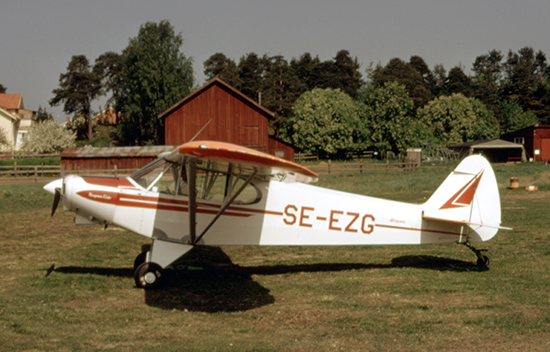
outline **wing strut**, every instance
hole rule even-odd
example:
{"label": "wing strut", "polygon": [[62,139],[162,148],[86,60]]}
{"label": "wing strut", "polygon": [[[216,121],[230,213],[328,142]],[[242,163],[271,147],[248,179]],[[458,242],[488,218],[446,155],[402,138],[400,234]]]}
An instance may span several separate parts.
{"label": "wing strut", "polygon": [[189,208],[189,228],[190,234],[191,244],[195,244],[197,242],[196,239],[196,199],[197,195],[196,186],[196,160],[190,160],[188,164],[187,175],[188,180],[188,184]]}
{"label": "wing strut", "polygon": [[[230,198],[225,200],[220,209],[216,215],[197,238],[195,238],[196,234],[195,211],[196,213],[196,193],[193,198],[195,199],[191,200],[191,193],[188,195],[190,196],[189,203],[190,220],[194,221],[190,224],[191,230],[191,244],[193,245],[197,244],[225,211],[231,204],[240,194],[252,181],[257,174],[259,169],[255,168],[251,174],[234,194]],[[191,182],[189,185],[191,186]],[[193,206],[190,205],[193,204]],[[190,214],[193,213],[193,215]]]}

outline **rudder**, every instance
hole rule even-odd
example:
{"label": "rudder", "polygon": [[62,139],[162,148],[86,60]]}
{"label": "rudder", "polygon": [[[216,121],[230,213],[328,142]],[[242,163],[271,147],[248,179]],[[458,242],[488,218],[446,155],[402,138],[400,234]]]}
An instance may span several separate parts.
{"label": "rudder", "polygon": [[479,155],[473,155],[464,159],[445,180],[423,206],[423,217],[429,220],[442,221],[469,225],[469,230],[466,234],[470,242],[486,241],[493,237],[499,229],[501,221],[500,199],[495,174],[489,162],[483,157]]}

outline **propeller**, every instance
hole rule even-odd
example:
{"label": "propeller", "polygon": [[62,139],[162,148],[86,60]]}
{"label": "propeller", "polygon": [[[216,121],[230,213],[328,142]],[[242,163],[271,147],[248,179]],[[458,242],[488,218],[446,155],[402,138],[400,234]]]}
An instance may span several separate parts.
{"label": "propeller", "polygon": [[61,196],[61,191],[59,188],[55,188],[54,199],[52,206],[52,210],[51,214],[52,218],[58,206]]}

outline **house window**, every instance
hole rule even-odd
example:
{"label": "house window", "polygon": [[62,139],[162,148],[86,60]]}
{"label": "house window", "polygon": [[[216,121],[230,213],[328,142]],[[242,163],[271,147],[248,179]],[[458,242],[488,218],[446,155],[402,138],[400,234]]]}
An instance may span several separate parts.
{"label": "house window", "polygon": [[28,131],[18,131],[17,136],[16,144],[22,144],[25,139],[26,139]]}
{"label": "house window", "polygon": [[525,140],[524,137],[514,137],[514,143],[523,145],[525,144]]}

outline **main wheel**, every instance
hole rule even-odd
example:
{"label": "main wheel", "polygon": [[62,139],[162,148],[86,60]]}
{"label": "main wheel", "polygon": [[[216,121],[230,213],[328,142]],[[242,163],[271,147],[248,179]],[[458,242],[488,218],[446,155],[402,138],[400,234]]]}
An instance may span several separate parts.
{"label": "main wheel", "polygon": [[134,277],[137,288],[151,289],[158,288],[160,284],[162,276],[162,268],[158,264],[150,262],[145,262],[138,266],[134,273]]}
{"label": "main wheel", "polygon": [[138,255],[135,259],[134,263],[134,267],[133,268],[135,272],[139,266],[143,263],[144,263],[146,259],[147,251],[144,251]]}

